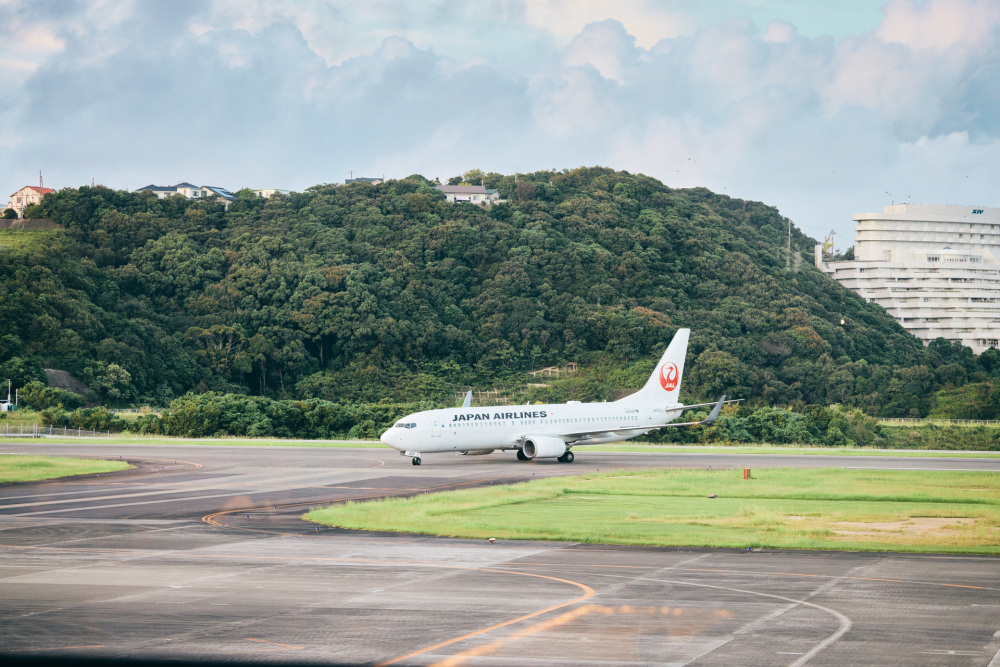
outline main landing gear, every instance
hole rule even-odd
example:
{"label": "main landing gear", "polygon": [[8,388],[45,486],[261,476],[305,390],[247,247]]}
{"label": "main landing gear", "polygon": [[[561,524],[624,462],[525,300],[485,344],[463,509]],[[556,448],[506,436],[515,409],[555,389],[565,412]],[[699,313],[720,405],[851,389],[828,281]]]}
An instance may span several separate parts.
{"label": "main landing gear", "polygon": [[417,456],[418,457],[413,457],[411,462],[413,466],[417,466],[421,465],[421,458]]}
{"label": "main landing gear", "polygon": [[[575,457],[572,451],[567,451],[556,459],[562,463],[572,463]],[[528,461],[532,460],[524,454],[523,449],[517,449],[516,452],[517,459],[521,461]]]}

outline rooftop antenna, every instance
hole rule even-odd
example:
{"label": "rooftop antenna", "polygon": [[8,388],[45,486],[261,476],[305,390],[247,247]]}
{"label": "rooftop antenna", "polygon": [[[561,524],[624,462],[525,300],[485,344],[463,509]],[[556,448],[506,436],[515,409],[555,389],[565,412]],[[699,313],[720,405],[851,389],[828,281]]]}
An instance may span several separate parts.
{"label": "rooftop antenna", "polygon": [[39,170],[39,188],[42,189],[43,189],[43,185],[42,172],[43,171]]}

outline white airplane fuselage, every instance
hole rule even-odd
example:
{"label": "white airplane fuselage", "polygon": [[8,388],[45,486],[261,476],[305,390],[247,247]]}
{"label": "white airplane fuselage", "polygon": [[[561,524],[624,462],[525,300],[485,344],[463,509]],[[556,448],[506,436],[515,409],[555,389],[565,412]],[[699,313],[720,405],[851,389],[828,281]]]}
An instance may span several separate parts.
{"label": "white airplane fuselage", "polygon": [[[516,450],[519,460],[555,458],[562,462],[573,462],[573,447],[626,440],[666,426],[684,426],[713,423],[725,402],[725,395],[717,403],[686,406],[678,401],[690,329],[678,330],[644,386],[638,391],[615,402],[585,403],[574,401],[562,404],[511,406],[470,407],[471,393],[467,394],[465,407],[431,410],[408,415],[398,421],[381,435],[382,442],[413,458],[413,465],[421,465],[420,453],[457,452],[469,454],[487,454],[497,450]],[[683,410],[715,405],[709,417],[699,422],[674,422]]]}
{"label": "white airplane fuselage", "polygon": [[401,419],[381,436],[381,441],[399,451],[416,453],[453,452],[485,453],[489,450],[521,449],[525,439],[535,436],[559,438],[569,447],[585,444],[597,444],[627,440],[669,423],[681,414],[682,405],[660,406],[618,402],[600,403],[573,403],[563,404],[456,408],[432,410],[411,414]]}

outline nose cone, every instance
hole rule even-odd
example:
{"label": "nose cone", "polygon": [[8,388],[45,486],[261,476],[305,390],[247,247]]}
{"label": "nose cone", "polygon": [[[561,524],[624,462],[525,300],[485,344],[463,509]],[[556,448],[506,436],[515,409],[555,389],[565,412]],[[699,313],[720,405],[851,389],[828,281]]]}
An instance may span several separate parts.
{"label": "nose cone", "polygon": [[406,430],[391,427],[381,434],[380,439],[381,442],[402,452],[403,446],[402,442],[404,434],[400,432]]}

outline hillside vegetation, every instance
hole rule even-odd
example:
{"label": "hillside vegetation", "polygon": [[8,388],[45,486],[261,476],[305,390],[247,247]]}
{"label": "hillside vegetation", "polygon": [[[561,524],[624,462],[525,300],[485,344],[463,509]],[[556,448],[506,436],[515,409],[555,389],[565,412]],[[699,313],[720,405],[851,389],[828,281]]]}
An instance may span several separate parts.
{"label": "hillside vegetation", "polygon": [[87,384],[102,404],[169,403],[189,392],[256,395],[276,399],[321,399],[342,403],[453,401],[453,385],[499,386],[525,382],[525,371],[576,360],[585,370],[531,394],[532,400],[612,399],[641,385],[678,326],[693,329],[682,399],[715,398],[723,392],[755,405],[802,407],[837,403],[878,416],[923,416],[935,408],[935,392],[955,393],[972,382],[983,386],[968,394],[991,397],[1000,357],[994,350],[977,358],[966,348],[941,341],[926,349],[879,308],[845,290],[809,265],[814,241],[792,227],[791,251],[786,250],[788,223],[774,208],[697,189],[676,190],[648,177],[598,167],[517,176],[485,175],[486,186],[497,187],[510,202],[485,209],[450,203],[420,175],[381,184],[320,185],[300,193],[263,199],[243,190],[226,211],[220,203],[85,187],[48,194],[41,209],[65,231],[0,232],[0,378],[11,377],[18,386],[44,378],[42,367],[67,369]]}

